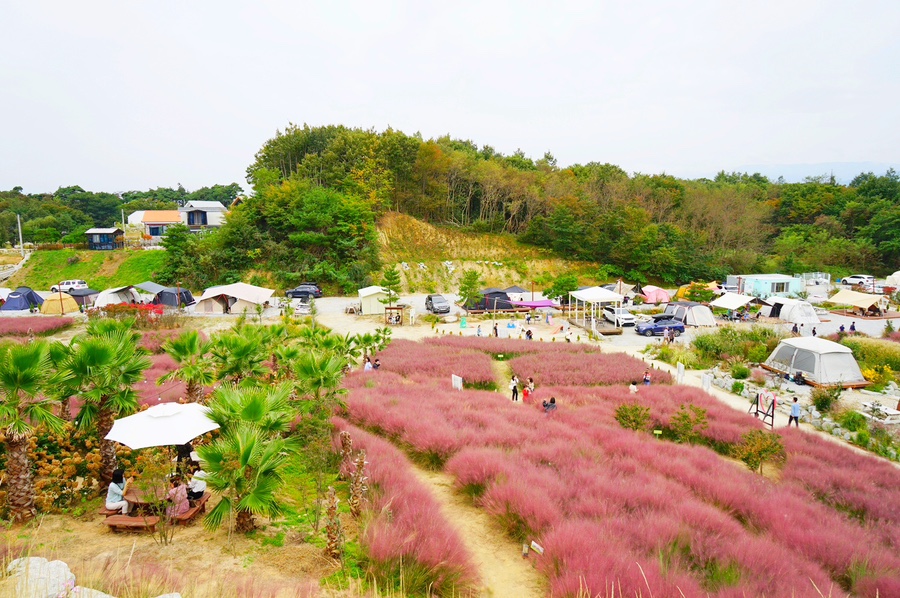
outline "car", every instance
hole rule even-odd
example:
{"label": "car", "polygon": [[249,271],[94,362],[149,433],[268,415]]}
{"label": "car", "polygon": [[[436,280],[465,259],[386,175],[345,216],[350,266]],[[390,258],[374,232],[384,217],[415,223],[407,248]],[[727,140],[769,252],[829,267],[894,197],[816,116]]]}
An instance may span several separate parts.
{"label": "car", "polygon": [[296,287],[285,292],[286,297],[294,299],[301,298],[321,298],[323,295],[322,291],[316,283],[302,283]]}
{"label": "car", "polygon": [[603,311],[603,318],[619,327],[630,326],[634,326],[636,322],[634,316],[626,309],[620,307],[608,306],[604,306]]}
{"label": "car", "polygon": [[841,280],[841,284],[854,286],[857,285],[861,285],[865,287],[872,287],[875,282],[875,276],[860,274],[856,274],[844,278]]}
{"label": "car", "polygon": [[432,294],[427,296],[425,302],[426,310],[436,314],[441,313],[450,313],[451,309],[450,303],[441,294]]}
{"label": "car", "polygon": [[636,333],[648,337],[656,335],[663,335],[667,329],[673,329],[675,336],[679,336],[686,331],[683,323],[677,320],[671,319],[662,319],[636,325]]}
{"label": "car", "polygon": [[68,292],[75,289],[85,289],[89,288],[88,284],[83,280],[65,280],[56,285],[50,287],[51,292]]}

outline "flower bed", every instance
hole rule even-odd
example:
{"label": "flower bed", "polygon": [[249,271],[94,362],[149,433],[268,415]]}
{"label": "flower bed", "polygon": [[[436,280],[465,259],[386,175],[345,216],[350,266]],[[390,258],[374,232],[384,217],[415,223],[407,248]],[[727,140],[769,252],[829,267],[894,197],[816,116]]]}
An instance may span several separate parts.
{"label": "flower bed", "polygon": [[25,317],[8,317],[0,318],[0,337],[8,336],[21,337],[27,337],[32,335],[41,336],[49,335],[71,327],[75,323],[72,318],[63,317],[41,316],[27,316]]}

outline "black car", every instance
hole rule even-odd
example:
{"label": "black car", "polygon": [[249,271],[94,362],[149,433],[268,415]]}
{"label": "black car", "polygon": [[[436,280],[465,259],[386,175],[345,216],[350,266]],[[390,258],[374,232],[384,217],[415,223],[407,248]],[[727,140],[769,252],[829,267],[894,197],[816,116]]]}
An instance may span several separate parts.
{"label": "black car", "polygon": [[302,283],[296,287],[285,292],[286,297],[294,299],[299,298],[321,298],[323,295],[321,290],[316,283]]}
{"label": "black car", "polygon": [[451,309],[450,303],[441,295],[437,294],[427,295],[425,302],[426,310],[436,314],[441,313],[450,313]]}

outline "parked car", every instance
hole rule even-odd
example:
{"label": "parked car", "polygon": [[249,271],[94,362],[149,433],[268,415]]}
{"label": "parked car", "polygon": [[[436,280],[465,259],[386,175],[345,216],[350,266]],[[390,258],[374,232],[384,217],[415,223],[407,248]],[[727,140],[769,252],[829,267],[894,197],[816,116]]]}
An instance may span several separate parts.
{"label": "parked car", "polygon": [[633,314],[624,308],[611,306],[604,306],[603,311],[604,319],[619,327],[630,326],[634,326],[636,322]]}
{"label": "parked car", "polygon": [[426,310],[436,314],[443,313],[450,313],[451,309],[450,303],[441,294],[432,294],[427,296],[425,302]]}
{"label": "parked car", "polygon": [[870,288],[875,284],[875,276],[860,274],[856,274],[843,278],[841,281],[842,284],[851,286],[860,285]]}
{"label": "parked car", "polygon": [[317,284],[313,283],[302,283],[296,287],[285,292],[286,297],[294,299],[299,298],[321,298],[323,295],[321,290]]}
{"label": "parked car", "polygon": [[68,292],[75,289],[85,289],[89,288],[88,284],[83,280],[65,280],[56,285],[50,287],[51,292]]}
{"label": "parked car", "polygon": [[641,335],[646,336],[663,335],[667,329],[673,329],[675,336],[679,336],[685,331],[685,327],[683,323],[677,320],[671,319],[662,319],[636,325],[636,332]]}

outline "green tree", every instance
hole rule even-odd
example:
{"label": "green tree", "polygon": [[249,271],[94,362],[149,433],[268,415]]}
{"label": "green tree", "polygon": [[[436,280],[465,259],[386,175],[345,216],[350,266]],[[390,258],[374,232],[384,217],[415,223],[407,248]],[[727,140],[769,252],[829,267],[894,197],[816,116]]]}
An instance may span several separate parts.
{"label": "green tree", "polygon": [[184,382],[186,386],[186,398],[191,402],[200,402],[203,398],[203,388],[212,384],[216,379],[212,364],[207,356],[210,349],[211,343],[202,339],[199,331],[185,331],[176,338],[166,341],[163,346],[164,351],[175,360],[179,367],[162,376],[156,383],[160,385],[173,380]]}
{"label": "green tree", "polygon": [[638,431],[647,430],[650,420],[650,408],[636,404],[622,404],[615,410],[615,417],[617,421],[623,428]]}
{"label": "green tree", "polygon": [[692,405],[685,405],[683,404],[671,419],[669,426],[678,442],[692,444],[697,442],[701,439],[703,431],[708,428],[707,413],[705,409]]}
{"label": "green tree", "polygon": [[481,296],[480,291],[483,283],[478,272],[474,270],[468,270],[462,273],[460,284],[459,293],[463,306],[466,310],[472,305],[476,303]]}
{"label": "green tree", "polygon": [[0,348],[0,428],[7,457],[6,464],[8,491],[7,500],[13,520],[19,522],[29,519],[35,515],[34,498],[35,494],[30,461],[28,454],[29,442],[37,427],[42,425],[54,431],[61,431],[63,422],[53,414],[51,409],[55,402],[47,398],[46,393],[52,380],[53,370],[47,343],[40,341],[24,345],[12,344]]}
{"label": "green tree", "polygon": [[401,283],[400,274],[396,267],[394,267],[385,271],[383,277],[379,283],[388,295],[383,299],[379,299],[379,302],[391,306],[396,302],[399,297],[399,293],[401,289]]}
{"label": "green tree", "polygon": [[780,436],[774,433],[762,430],[753,430],[743,435],[741,443],[735,446],[733,452],[734,456],[742,461],[753,471],[761,472],[764,462],[783,463],[786,457],[785,450]]}
{"label": "green tree", "polygon": [[245,327],[240,332],[230,331],[221,334],[214,338],[210,346],[210,354],[215,370],[217,379],[234,383],[238,383],[247,378],[256,380],[268,371],[264,364],[266,357],[266,347],[258,332],[254,332],[253,328]]}
{"label": "green tree", "polygon": [[569,301],[569,293],[578,289],[578,280],[576,275],[559,275],[553,282],[549,289],[544,291],[544,296],[551,298],[557,298],[566,303]]}
{"label": "green tree", "polygon": [[193,276],[193,272],[196,267],[194,238],[188,227],[183,224],[177,224],[173,226],[168,227],[161,241],[161,245],[166,248],[166,258],[164,268],[158,275],[158,280],[165,284],[174,284],[178,282],[188,285]]}

